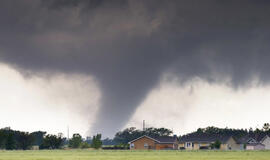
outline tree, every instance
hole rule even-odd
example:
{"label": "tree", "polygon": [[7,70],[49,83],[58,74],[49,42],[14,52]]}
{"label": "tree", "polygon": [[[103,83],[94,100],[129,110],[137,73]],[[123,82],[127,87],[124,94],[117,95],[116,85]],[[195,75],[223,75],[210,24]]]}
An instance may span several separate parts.
{"label": "tree", "polygon": [[80,146],[80,148],[85,149],[86,148],[90,148],[90,145],[86,142],[82,142]]}
{"label": "tree", "polygon": [[91,147],[96,148],[94,149],[98,149],[102,147],[101,134],[97,134],[96,136],[93,136]]}
{"label": "tree", "polygon": [[204,130],[202,128],[198,128],[197,131],[197,133],[204,133]]}
{"label": "tree", "polygon": [[7,138],[5,146],[7,150],[11,150],[16,149],[16,143],[14,137],[15,136],[11,133],[7,135]]}
{"label": "tree", "polygon": [[216,140],[214,144],[214,146],[216,149],[220,149],[221,143],[219,140]]}
{"label": "tree", "polygon": [[144,134],[142,131],[138,130],[137,131],[135,127],[130,127],[132,128],[128,128],[122,131],[117,132],[114,138],[114,141],[119,144],[127,144],[128,142],[141,136]]}
{"label": "tree", "polygon": [[265,131],[269,131],[270,129],[270,124],[269,123],[265,123],[263,127],[264,132]]}
{"label": "tree", "polygon": [[73,134],[73,136],[71,140],[69,142],[69,147],[74,148],[79,148],[82,142],[82,138],[80,134],[76,133],[78,134]]}
{"label": "tree", "polygon": [[239,138],[248,134],[248,131],[243,129],[238,129],[222,128],[212,127],[209,127],[205,128],[198,128],[196,132],[191,133],[188,135],[196,134],[198,135],[202,134],[206,134],[210,136],[218,136],[216,135],[223,136],[232,136],[238,138]]}
{"label": "tree", "polygon": [[212,143],[210,147],[213,149],[220,149],[221,143],[219,140],[217,140],[213,143]]}
{"label": "tree", "polygon": [[34,138],[33,135],[32,135],[27,132],[20,132],[19,136],[18,137],[18,143],[17,141],[18,145],[18,148],[23,149],[23,150],[30,149],[30,148],[34,142]]}
{"label": "tree", "polygon": [[65,139],[60,136],[52,135],[46,135],[44,139],[43,138],[43,143],[41,145],[41,149],[59,149],[63,144],[64,140]]}
{"label": "tree", "polygon": [[152,128],[148,128],[144,131],[142,131],[143,135],[147,135],[153,137],[165,136],[169,136],[173,133],[170,129],[162,128],[156,128],[150,127]]}
{"label": "tree", "polygon": [[6,141],[5,143],[6,139],[6,136],[3,130],[0,130],[0,149],[4,149],[5,147],[5,145]]}
{"label": "tree", "polygon": [[40,146],[42,144],[44,137],[46,134],[47,133],[42,131],[38,131],[36,132],[32,132],[31,134],[34,138],[33,146],[34,145]]}

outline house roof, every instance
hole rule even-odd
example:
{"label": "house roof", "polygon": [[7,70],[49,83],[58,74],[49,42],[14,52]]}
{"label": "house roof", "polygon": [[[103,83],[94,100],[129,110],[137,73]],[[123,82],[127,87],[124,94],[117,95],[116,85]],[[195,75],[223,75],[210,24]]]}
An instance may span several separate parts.
{"label": "house roof", "polygon": [[256,141],[254,142],[257,143],[257,140],[256,140],[249,135],[245,135],[247,136],[244,136],[240,138],[236,141],[238,141],[238,143],[243,144],[247,143],[252,140]]}
{"label": "house roof", "polygon": [[163,136],[159,137],[154,138],[160,142],[158,143],[175,143],[176,140],[177,142],[177,137],[167,136]]}
{"label": "house roof", "polygon": [[249,134],[243,137],[242,137],[239,139],[238,140],[239,143],[247,143],[251,140],[254,140],[255,142],[255,144],[261,142],[268,136],[270,136],[265,133],[261,133],[259,134]]}
{"label": "house roof", "polygon": [[148,135],[144,135],[131,141],[128,143],[131,143],[145,137],[151,139],[156,142],[159,143],[175,143],[177,141],[177,137],[167,136],[154,137],[146,136]]}
{"label": "house roof", "polygon": [[263,142],[265,139],[269,137],[270,138],[269,134],[268,136],[267,134],[263,139],[262,138],[260,142]]}
{"label": "house roof", "polygon": [[215,142],[217,140],[221,141],[223,143],[227,142],[232,136],[228,136],[212,135],[204,133],[192,133],[194,134],[190,134],[183,136],[180,138],[180,142],[195,142],[210,143]]}
{"label": "house roof", "polygon": [[254,143],[250,144],[247,144],[247,146],[259,146],[257,145],[266,146],[264,144],[258,143]]}

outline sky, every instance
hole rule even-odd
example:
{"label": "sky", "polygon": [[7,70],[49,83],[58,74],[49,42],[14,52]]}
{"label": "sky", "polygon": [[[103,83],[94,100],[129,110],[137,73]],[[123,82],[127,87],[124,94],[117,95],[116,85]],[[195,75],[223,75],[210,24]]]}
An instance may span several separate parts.
{"label": "sky", "polygon": [[187,1],[181,0],[152,0],[146,1],[118,0],[114,1],[104,0],[20,0],[14,1],[2,0],[0,4],[0,109],[0,128],[8,126],[14,129],[29,131],[44,130],[55,134],[61,131],[65,136],[69,127],[70,134],[78,132],[84,136],[102,133],[104,137],[112,137],[118,130],[133,126],[141,129],[143,119],[148,127],[166,127],[172,129],[175,134],[181,135],[195,130],[199,127],[209,126],[243,128],[260,127],[265,123],[270,121],[269,114],[270,109],[268,100],[270,96],[269,90],[270,84],[269,61],[270,21],[268,16],[270,11],[270,2],[265,0],[258,1],[246,0],[235,1],[191,0]]}

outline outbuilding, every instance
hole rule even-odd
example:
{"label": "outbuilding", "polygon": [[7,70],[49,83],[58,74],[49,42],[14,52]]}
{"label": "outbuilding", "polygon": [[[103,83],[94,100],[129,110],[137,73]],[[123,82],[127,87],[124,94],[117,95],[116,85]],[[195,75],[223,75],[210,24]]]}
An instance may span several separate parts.
{"label": "outbuilding", "polygon": [[265,149],[265,145],[264,145],[260,143],[253,143],[249,144],[246,144],[246,150],[264,150]]}

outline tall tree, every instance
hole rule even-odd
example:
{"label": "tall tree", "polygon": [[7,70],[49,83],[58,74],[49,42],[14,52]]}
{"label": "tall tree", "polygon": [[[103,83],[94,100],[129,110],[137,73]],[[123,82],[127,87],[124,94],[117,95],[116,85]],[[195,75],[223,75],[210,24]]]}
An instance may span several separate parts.
{"label": "tall tree", "polygon": [[20,132],[19,136],[18,137],[18,143],[17,141],[18,145],[18,148],[23,149],[23,150],[30,149],[30,148],[33,144],[34,143],[34,139],[33,135],[32,135],[27,132]]}
{"label": "tall tree", "polygon": [[12,133],[11,133],[7,135],[7,138],[5,146],[7,150],[11,150],[16,149],[16,143],[14,138],[14,134]]}
{"label": "tall tree", "polygon": [[44,137],[46,134],[46,132],[40,131],[35,131],[37,132],[33,132],[30,134],[34,137],[34,141],[33,145],[41,146],[40,145],[42,144]]}
{"label": "tall tree", "polygon": [[73,136],[71,140],[69,142],[69,147],[74,148],[79,148],[82,142],[82,138],[80,134],[76,133],[78,134],[73,134]]}
{"label": "tall tree", "polygon": [[93,136],[93,138],[91,146],[92,147],[96,149],[98,149],[102,147],[101,134],[97,134],[96,136]]}
{"label": "tall tree", "polygon": [[1,128],[0,133],[0,149],[5,149],[6,138],[6,134],[5,133]]}

